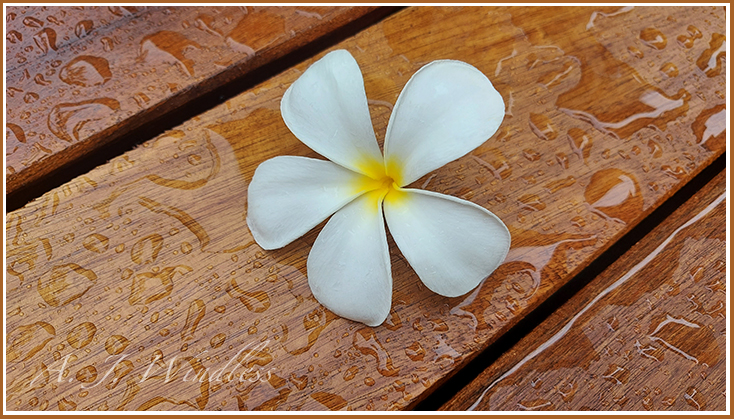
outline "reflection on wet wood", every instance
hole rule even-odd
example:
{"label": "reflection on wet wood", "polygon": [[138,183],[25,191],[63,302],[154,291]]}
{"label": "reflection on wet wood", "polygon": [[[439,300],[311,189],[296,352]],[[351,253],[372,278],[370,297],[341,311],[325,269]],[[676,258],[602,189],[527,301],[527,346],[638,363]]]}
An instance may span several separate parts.
{"label": "reflection on wet wood", "polygon": [[6,45],[7,99],[6,194],[41,177],[122,135],[126,132],[219,86],[330,32],[371,11],[375,7],[317,7],[305,6],[278,8],[270,7],[129,7],[125,6],[21,7],[8,8]]}
{"label": "reflection on wet wood", "polygon": [[726,179],[723,171],[703,189],[551,316],[454,397],[443,409],[451,410],[724,410],[726,406],[726,201]]}
{"label": "reflection on wet wood", "polygon": [[[496,213],[511,229],[514,244],[504,264],[478,288],[463,297],[443,298],[426,290],[390,240],[394,281],[393,309],[386,323],[374,329],[337,317],[313,300],[305,275],[306,258],[319,229],[278,251],[264,251],[255,244],[245,224],[247,185],[259,163],[277,155],[317,156],[287,131],[278,111],[282,93],[313,60],[299,65],[45,195],[7,217],[7,295],[9,409],[222,409],[226,410],[407,409],[508,329],[724,151],[724,128],[717,109],[724,103],[724,74],[704,71],[695,63],[712,48],[706,40],[724,32],[724,10],[705,8],[638,8],[627,10],[587,8],[542,9],[520,8],[408,8],[335,47],[348,49],[361,65],[378,138],[383,135],[392,106],[406,80],[427,61],[448,58],[466,60],[491,77],[507,102],[507,115],[498,133],[476,151],[418,180],[414,185],[470,200]],[[638,35],[653,26],[670,40],[665,47],[646,45]],[[701,35],[689,44],[671,41],[691,32],[694,25]],[[656,69],[674,63],[679,73],[669,78]],[[609,84],[626,86],[613,100],[606,97]]]}

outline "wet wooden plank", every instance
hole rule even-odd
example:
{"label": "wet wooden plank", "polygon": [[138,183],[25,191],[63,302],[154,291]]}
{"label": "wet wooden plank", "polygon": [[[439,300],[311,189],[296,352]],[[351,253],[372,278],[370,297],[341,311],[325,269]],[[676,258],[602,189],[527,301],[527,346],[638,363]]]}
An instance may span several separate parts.
{"label": "wet wooden plank", "polygon": [[[589,263],[724,150],[722,55],[709,42],[725,31],[722,8],[632,8],[484,8],[415,8],[404,10],[335,47],[349,49],[362,67],[373,120],[380,138],[397,95],[412,73],[432,59],[459,59],[471,63],[490,76],[507,102],[508,114],[498,133],[476,151],[418,180],[416,186],[468,199],[493,211],[509,225],[514,241],[506,262],[478,288],[466,296],[445,299],[426,290],[390,240],[394,281],[393,311],[381,327],[371,328],[333,316],[313,299],[305,278],[305,261],[318,229],[279,251],[263,251],[254,243],[245,223],[247,185],[258,163],[277,155],[317,156],[290,134],[277,111],[282,93],[313,60],[302,64],[49,193],[8,216],[7,348],[20,356],[8,363],[9,409],[223,409],[228,410],[395,409],[410,408]],[[29,387],[33,374],[58,367],[69,358],[69,377],[57,384],[53,370]],[[246,379],[213,380],[231,359]],[[638,37],[654,26],[668,45],[644,44]],[[182,361],[179,376],[165,383],[164,366]],[[192,384],[190,377],[209,368],[211,380]],[[124,366],[112,367],[112,355],[130,354]],[[160,377],[140,381],[152,361],[161,363],[150,374]],[[659,72],[669,62],[679,70],[676,77]],[[84,379],[100,386],[81,390]],[[715,63],[706,73],[696,63]],[[693,36],[692,43],[673,40]]]}
{"label": "wet wooden plank", "polygon": [[24,6],[8,7],[6,46],[7,85],[6,144],[6,195],[116,139],[133,129],[187,103],[216,88],[343,26],[375,9],[375,7],[216,7]]}
{"label": "wet wooden plank", "polygon": [[726,187],[726,177],[724,171],[685,204],[504,355],[441,409],[449,410],[724,410],[726,406]]}

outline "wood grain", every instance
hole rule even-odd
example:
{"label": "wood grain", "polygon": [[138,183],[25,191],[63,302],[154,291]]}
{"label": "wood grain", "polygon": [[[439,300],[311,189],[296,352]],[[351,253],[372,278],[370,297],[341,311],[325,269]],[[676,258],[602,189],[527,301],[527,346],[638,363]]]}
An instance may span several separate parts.
{"label": "wood grain", "polygon": [[723,171],[704,188],[558,310],[443,406],[445,410],[726,410],[726,201],[726,177]]}
{"label": "wood grain", "polygon": [[[509,225],[514,245],[504,264],[475,290],[463,297],[443,298],[426,289],[390,241],[394,282],[393,308],[387,322],[373,329],[335,316],[313,299],[306,280],[305,261],[319,228],[281,250],[265,252],[254,243],[245,223],[247,185],[259,163],[278,155],[317,156],[288,132],[278,112],[281,94],[313,60],[301,64],[158,137],[9,214],[5,232],[8,244],[7,321],[8,353],[19,354],[8,366],[8,409],[75,409],[374,410],[410,408],[568,280],[724,151],[724,126],[717,109],[725,103],[723,73],[704,73],[695,63],[711,49],[708,40],[725,31],[722,8],[638,8],[613,15],[617,8],[410,8],[336,46],[350,51],[362,67],[376,133],[381,137],[399,91],[415,71],[433,59],[459,59],[473,64],[493,80],[507,103],[508,113],[498,133],[476,151],[418,180],[415,186],[467,199],[493,211]],[[638,35],[653,25],[671,42],[661,49],[643,44]],[[217,371],[231,361],[252,380],[215,381]],[[689,47],[671,41],[694,26],[702,33]],[[59,367],[69,355],[68,377],[57,384],[58,373],[43,371]],[[180,375],[166,383],[164,367],[181,361]],[[658,69],[670,61],[678,70],[678,76],[663,76]],[[141,380],[151,363],[161,366],[156,379]],[[112,367],[112,355],[129,355],[124,366]],[[191,383],[191,376],[208,371],[211,380]],[[49,379],[28,384],[37,373]],[[83,380],[99,386],[81,390]]]}
{"label": "wood grain", "polygon": [[133,129],[197,98],[372,11],[376,7],[172,7],[68,6],[62,7],[12,6],[8,8],[6,45],[7,99],[6,130],[6,195],[118,138]]}

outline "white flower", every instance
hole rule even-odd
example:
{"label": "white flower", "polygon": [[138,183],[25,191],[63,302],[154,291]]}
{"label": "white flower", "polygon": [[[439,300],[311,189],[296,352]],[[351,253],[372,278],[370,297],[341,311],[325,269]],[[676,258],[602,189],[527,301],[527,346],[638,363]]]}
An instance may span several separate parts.
{"label": "white flower", "polygon": [[257,243],[265,249],[281,248],[301,236],[333,214],[315,241],[307,260],[307,274],[310,287],[317,300],[338,315],[373,326],[381,324],[389,314],[392,297],[392,275],[383,212],[392,236],[405,257],[425,285],[434,292],[449,297],[465,294],[474,288],[500,265],[510,248],[510,233],[498,217],[474,203],[438,193],[404,187],[430,172],[472,151],[495,133],[505,114],[503,100],[486,76],[469,64],[451,60],[433,61],[414,74],[401,93],[389,120],[384,143],[384,158],[376,141],[359,66],[348,51],[338,50],[328,54],[309,68],[288,88],[281,101],[281,114],[287,126],[299,140],[330,161],[292,156],[279,156],[264,162],[257,168],[249,188],[247,222]]}

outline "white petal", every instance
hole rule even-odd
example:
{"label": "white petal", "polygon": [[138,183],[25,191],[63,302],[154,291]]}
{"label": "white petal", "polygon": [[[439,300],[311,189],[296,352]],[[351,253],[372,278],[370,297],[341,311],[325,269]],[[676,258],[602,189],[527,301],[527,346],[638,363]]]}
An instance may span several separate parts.
{"label": "white petal", "polygon": [[402,189],[388,194],[384,202],[385,215],[390,232],[401,251],[426,286],[433,291],[444,296],[453,297],[467,293],[487,277],[502,263],[510,248],[510,234],[503,222],[492,213],[473,203],[450,196],[422,190]]}
{"label": "white petal", "polygon": [[504,117],[505,111],[503,99],[484,74],[471,65],[459,61],[444,60],[432,62],[423,67],[411,77],[399,97],[390,118],[386,134],[385,151],[388,173],[401,186],[409,184],[429,172],[468,153],[489,139],[497,130]]}
{"label": "white petal", "polygon": [[328,222],[317,238],[307,260],[308,281],[315,298],[328,309],[343,317],[364,323],[370,326],[379,326],[387,317],[391,307],[392,281],[390,259],[381,207],[382,200],[380,191],[373,191],[359,197],[337,212]]}
{"label": "white petal", "polygon": [[281,112],[284,122],[296,137],[316,152],[336,163],[364,174],[372,175],[378,168],[381,172],[383,158],[376,140],[371,120],[361,72],[357,63],[347,50],[338,50],[329,53],[311,66],[288,88],[281,101]]}
{"label": "white petal", "polygon": [[368,189],[373,180],[328,161],[294,156],[279,156],[266,161],[259,165],[248,188],[248,200],[247,223],[257,243],[265,249],[276,249],[284,246],[301,236]]}

